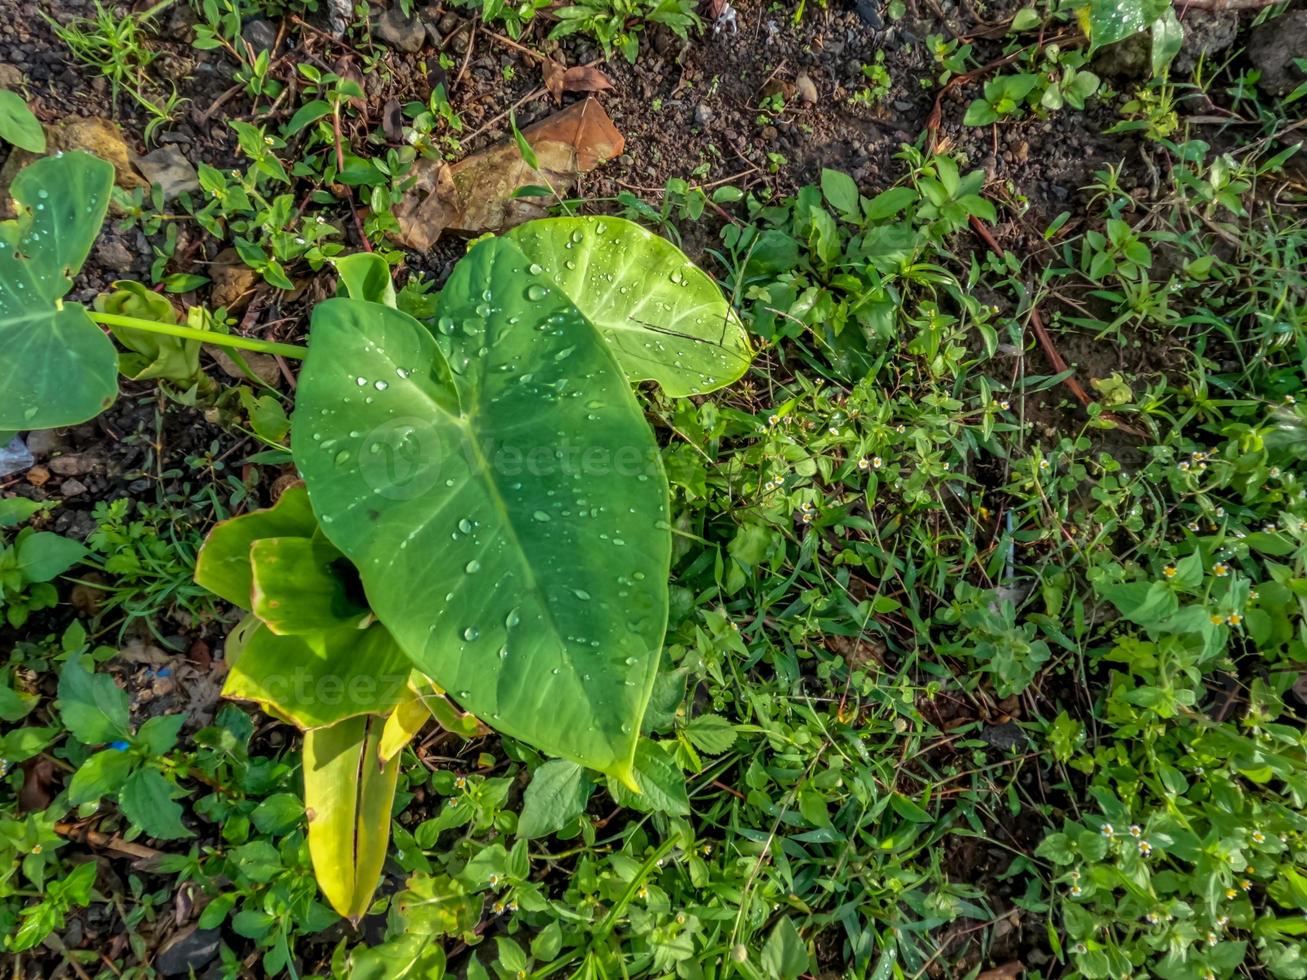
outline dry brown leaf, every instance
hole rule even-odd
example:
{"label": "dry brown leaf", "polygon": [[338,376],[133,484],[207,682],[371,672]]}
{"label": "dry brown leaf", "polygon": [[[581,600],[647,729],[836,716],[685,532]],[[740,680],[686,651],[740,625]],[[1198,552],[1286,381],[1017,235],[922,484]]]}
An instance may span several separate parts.
{"label": "dry brown leaf", "polygon": [[506,140],[450,166],[442,161],[422,161],[414,167],[414,184],[394,211],[399,230],[394,237],[404,246],[421,251],[429,250],[445,230],[472,235],[501,231],[531,219],[546,216],[556,196],[514,198],[514,193],[525,186],[548,186],[559,194],[568,191],[578,176],[623,153],[624,139],[600,104],[589,97],[526,128],[522,133],[537,157],[539,171],[526,164],[513,140]]}
{"label": "dry brown leaf", "polygon": [[614,85],[604,73],[592,67],[584,66],[574,66],[566,70],[563,77],[562,86],[563,90],[573,92],[591,92],[610,91],[614,89]]}
{"label": "dry brown leaf", "polygon": [[546,57],[542,60],[541,67],[544,86],[553,98],[556,104],[561,104],[561,99],[564,89],[565,77],[568,71],[562,64],[551,58]]}
{"label": "dry brown leaf", "polygon": [[1015,980],[1024,970],[1023,964],[1018,961],[1012,961],[978,974],[977,980]]}

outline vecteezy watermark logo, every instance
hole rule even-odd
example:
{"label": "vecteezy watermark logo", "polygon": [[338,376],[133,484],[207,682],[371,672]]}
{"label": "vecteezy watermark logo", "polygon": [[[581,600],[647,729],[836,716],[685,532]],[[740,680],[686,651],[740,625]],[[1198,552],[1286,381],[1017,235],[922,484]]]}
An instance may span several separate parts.
{"label": "vecteezy watermark logo", "polygon": [[436,482],[441,469],[443,446],[438,432],[429,420],[416,417],[404,417],[388,421],[370,431],[361,442],[358,465],[363,479],[374,492],[389,499],[406,500],[417,498],[428,492]]}

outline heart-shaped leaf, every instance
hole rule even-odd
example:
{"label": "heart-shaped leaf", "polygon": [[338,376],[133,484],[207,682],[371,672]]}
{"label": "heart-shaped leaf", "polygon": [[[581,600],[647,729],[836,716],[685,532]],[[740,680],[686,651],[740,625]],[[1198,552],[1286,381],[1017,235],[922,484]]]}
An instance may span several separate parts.
{"label": "heart-shaped leaf", "polygon": [[511,242],[501,238],[478,243],[459,264],[441,294],[440,349],[430,332],[401,311],[351,299],[329,299],[314,310],[308,356],[299,379],[291,446],[325,533],[358,567],[370,606],[419,668],[470,710],[500,730],[545,750],[627,780],[665,629],[670,545],[667,484],[653,435],[620,369],[596,330]]}
{"label": "heart-shaped leaf", "polygon": [[671,397],[707,393],[740,379],[752,360],[752,352],[742,323],[716,283],[668,241],[627,220],[605,217],[572,217],[535,220],[519,226],[508,233],[532,262],[532,268],[553,281],[602,334],[631,382],[654,380]]}
{"label": "heart-shaped leaf", "polygon": [[117,355],[112,343],[80,304],[63,302],[99,231],[107,209],[114,171],[111,165],[87,153],[75,152],[38,160],[19,172],[9,191],[19,207],[19,218],[0,223],[0,392],[0,429],[39,429],[75,424],[96,416],[111,404],[117,395]]}

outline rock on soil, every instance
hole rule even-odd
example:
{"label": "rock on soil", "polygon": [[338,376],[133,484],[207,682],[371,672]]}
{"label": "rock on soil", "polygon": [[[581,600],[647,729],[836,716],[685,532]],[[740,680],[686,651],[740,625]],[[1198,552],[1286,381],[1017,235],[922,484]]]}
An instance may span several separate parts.
{"label": "rock on soil", "polygon": [[160,951],[154,965],[163,976],[184,976],[193,971],[199,971],[217,956],[221,939],[221,930],[216,928],[200,929],[193,926],[173,937]]}
{"label": "rock on soil", "polygon": [[1248,57],[1261,73],[1258,83],[1263,90],[1276,95],[1285,95],[1304,80],[1307,76],[1293,64],[1295,60],[1307,56],[1307,10],[1298,10],[1261,24],[1252,31],[1248,45]]}
{"label": "rock on soil", "polygon": [[409,53],[415,53],[421,49],[426,40],[426,29],[419,19],[407,17],[399,7],[392,7],[380,14],[373,22],[373,34],[391,47]]}
{"label": "rock on soil", "polygon": [[201,189],[196,169],[186,157],[174,146],[164,146],[144,156],[138,157],[135,162],[136,168],[150,184],[157,184],[161,186],[165,200],[173,200],[182,193],[192,193]]}

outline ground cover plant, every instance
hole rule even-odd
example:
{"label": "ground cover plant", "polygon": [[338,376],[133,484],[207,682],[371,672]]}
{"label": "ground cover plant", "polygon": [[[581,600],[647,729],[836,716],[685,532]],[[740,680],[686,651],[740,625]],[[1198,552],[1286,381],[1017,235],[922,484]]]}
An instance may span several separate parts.
{"label": "ground cover plant", "polygon": [[348,5],[203,1],[129,9],[100,4],[41,7],[48,19],[0,27],[3,219],[0,240],[0,953],[13,976],[1125,977],[1307,976],[1306,606],[1307,358],[1301,13],[1288,4],[784,5]]}

